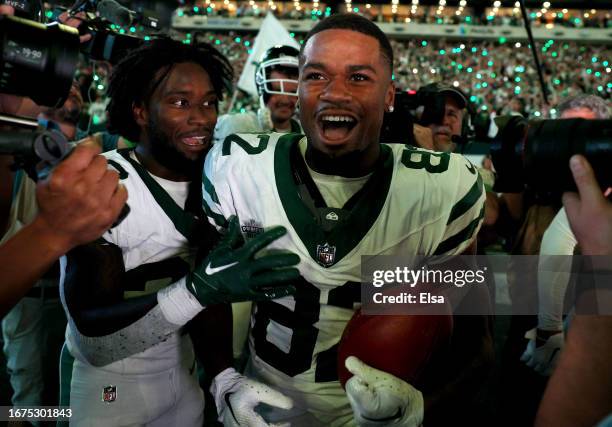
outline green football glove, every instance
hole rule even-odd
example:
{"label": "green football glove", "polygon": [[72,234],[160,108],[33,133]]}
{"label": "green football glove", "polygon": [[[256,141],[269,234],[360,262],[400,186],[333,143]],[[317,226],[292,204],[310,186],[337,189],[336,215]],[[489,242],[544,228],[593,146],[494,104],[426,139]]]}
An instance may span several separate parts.
{"label": "green football glove", "polygon": [[218,245],[187,278],[187,288],[198,300],[203,305],[276,299],[296,293],[295,287],[289,283],[293,282],[300,277],[298,269],[290,267],[299,263],[300,259],[298,255],[291,253],[268,255],[254,259],[255,254],[266,246],[286,233],[286,229],[280,226],[270,229],[245,243],[240,232],[238,219],[234,215],[230,220],[228,231]]}

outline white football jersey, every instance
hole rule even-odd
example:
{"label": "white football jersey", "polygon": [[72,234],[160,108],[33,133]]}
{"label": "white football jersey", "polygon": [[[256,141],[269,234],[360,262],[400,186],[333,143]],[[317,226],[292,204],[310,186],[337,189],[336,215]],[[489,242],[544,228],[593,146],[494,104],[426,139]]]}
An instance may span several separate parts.
{"label": "white football jersey", "polygon": [[[168,194],[159,191],[161,187],[151,183],[153,179],[150,175],[144,181],[141,174],[147,171],[132,158],[131,163],[116,151],[104,153],[110,165],[119,172],[121,183],[127,188],[130,212],[118,225],[108,230],[102,237],[106,241],[115,245],[121,249],[126,272],[122,281],[124,299],[153,293],[185,276],[191,265],[195,253],[190,247],[188,240],[177,228],[182,227],[177,224],[185,213],[182,206],[178,206]],[[180,332],[176,332],[166,340],[142,352],[108,365],[104,369],[114,372],[127,373],[144,373],[176,366],[185,355],[191,353],[191,341],[180,336]],[[76,327],[64,303],[69,319],[66,335],[67,345],[72,355],[83,363],[88,363],[80,353],[71,329]],[[65,261],[61,264],[65,269]],[[63,298],[63,282],[61,285]]]}
{"label": "white football jersey", "polygon": [[485,196],[482,181],[474,166],[461,155],[435,152],[401,145],[381,145],[381,156],[374,171],[362,189],[343,206],[348,215],[330,231],[324,231],[301,198],[291,161],[292,153],[303,135],[274,133],[267,135],[233,135],[213,148],[206,160],[203,184],[204,207],[211,221],[222,229],[231,215],[238,215],[242,233],[248,238],[279,224],[287,228],[287,234],[271,244],[267,249],[290,251],[300,255],[299,269],[301,274],[296,295],[254,305],[249,341],[251,353],[251,370],[256,377],[294,398],[296,405],[306,409],[320,421],[330,425],[341,425],[352,413],[346,396],[337,379],[337,346],[344,329],[360,302],[361,255],[427,255],[460,254],[471,244],[482,222]]}

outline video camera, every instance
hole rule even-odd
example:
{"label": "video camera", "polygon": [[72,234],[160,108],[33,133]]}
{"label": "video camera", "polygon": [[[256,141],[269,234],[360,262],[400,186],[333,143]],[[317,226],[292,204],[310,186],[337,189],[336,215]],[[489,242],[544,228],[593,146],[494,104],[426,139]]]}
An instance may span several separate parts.
{"label": "video camera", "polygon": [[82,32],[91,34],[92,39],[82,47],[82,52],[93,59],[109,61],[112,65],[118,63],[126,53],[142,44],[143,40],[137,37],[124,34],[116,31],[116,26],[126,27],[140,24],[152,30],[158,30],[158,20],[150,14],[131,11],[114,0],[79,0],[70,8],[70,13],[85,12],[91,18],[78,28],[83,28]]}
{"label": "video camera", "polygon": [[390,143],[401,143],[416,145],[413,133],[414,123],[423,126],[428,126],[432,124],[442,124],[445,115],[446,97],[451,96],[456,100],[461,108],[466,108],[468,113],[464,115],[461,135],[453,135],[452,139],[458,146],[463,147],[474,138],[474,129],[472,125],[473,108],[468,101],[468,97],[460,89],[438,83],[433,83],[422,87],[418,90],[396,91],[393,112],[385,114],[381,134],[381,142]]}
{"label": "video camera", "polygon": [[[38,104],[51,107],[58,107],[64,103],[69,92],[78,63],[79,51],[96,60],[106,60],[115,65],[128,51],[140,46],[143,40],[137,37],[121,34],[114,30],[111,20],[127,25],[136,24],[137,19],[145,19],[143,14],[134,14],[113,0],[85,1],[79,0],[69,13],[85,12],[92,16],[79,27],[83,33],[89,33],[93,36],[88,43],[79,44],[79,33],[76,29],[55,22],[47,24],[42,23],[42,6],[39,2],[23,0],[4,0],[0,3],[14,6],[16,16],[0,16],[0,54],[2,58],[0,65],[0,92],[29,97]],[[146,19],[152,29],[157,27],[155,18],[150,17]],[[99,16],[93,17],[94,12]]]}
{"label": "video camera", "polygon": [[497,174],[494,192],[518,193],[529,189],[540,195],[558,195],[565,191],[575,191],[576,187],[569,166],[569,158],[575,154],[583,154],[592,166],[598,181],[603,190],[612,185],[612,120],[568,119],[529,121],[520,116],[511,116],[496,118],[499,131],[491,146],[492,159]]}

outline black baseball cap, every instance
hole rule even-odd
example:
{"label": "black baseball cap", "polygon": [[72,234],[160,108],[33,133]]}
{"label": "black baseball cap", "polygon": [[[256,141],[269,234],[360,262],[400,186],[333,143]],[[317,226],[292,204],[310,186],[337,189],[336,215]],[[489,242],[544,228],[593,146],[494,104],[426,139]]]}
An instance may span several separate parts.
{"label": "black baseball cap", "polygon": [[446,94],[452,96],[458,103],[461,108],[467,108],[468,102],[466,95],[459,89],[455,87],[446,85],[441,82],[436,82],[424,86],[419,89],[419,92],[426,96],[433,94]]}

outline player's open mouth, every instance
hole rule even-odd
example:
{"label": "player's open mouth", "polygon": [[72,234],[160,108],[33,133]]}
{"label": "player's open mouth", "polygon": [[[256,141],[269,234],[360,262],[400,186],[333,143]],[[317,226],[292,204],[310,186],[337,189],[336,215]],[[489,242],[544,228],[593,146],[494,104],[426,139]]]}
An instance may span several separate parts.
{"label": "player's open mouth", "polygon": [[340,141],[346,139],[351,131],[356,125],[357,121],[354,117],[347,115],[330,115],[326,114],[320,116],[318,121],[321,132],[325,139],[332,141]]}
{"label": "player's open mouth", "polygon": [[196,136],[190,136],[181,138],[181,142],[186,145],[190,147],[196,148],[203,147],[207,145],[208,145],[209,137],[204,135],[200,135]]}

